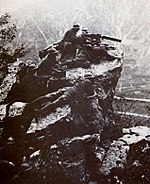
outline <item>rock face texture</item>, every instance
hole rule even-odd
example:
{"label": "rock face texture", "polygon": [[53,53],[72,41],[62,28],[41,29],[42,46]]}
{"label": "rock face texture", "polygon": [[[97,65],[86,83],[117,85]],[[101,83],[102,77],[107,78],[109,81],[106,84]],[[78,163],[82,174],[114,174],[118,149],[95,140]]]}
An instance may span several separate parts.
{"label": "rock face texture", "polygon": [[[112,104],[116,86],[121,74],[122,66],[122,54],[116,50],[118,58],[110,61],[102,61],[98,64],[93,64],[88,68],[80,68],[66,69],[65,75],[56,77],[42,76],[37,76],[29,63],[25,67],[21,61],[9,67],[10,72],[1,85],[1,96],[0,115],[1,123],[0,156],[0,165],[1,171],[0,178],[3,183],[35,183],[39,184],[44,183],[63,184],[89,184],[112,183],[139,183],[138,176],[140,179],[141,183],[148,183],[149,179],[144,164],[150,164],[144,160],[148,158],[147,154],[149,151],[149,128],[143,127],[124,129],[121,125],[119,117],[114,114]],[[139,128],[147,132],[142,134]],[[138,171],[144,168],[144,170],[142,174]],[[135,169],[140,176],[134,173]],[[133,154],[133,150],[136,150],[136,154]]]}

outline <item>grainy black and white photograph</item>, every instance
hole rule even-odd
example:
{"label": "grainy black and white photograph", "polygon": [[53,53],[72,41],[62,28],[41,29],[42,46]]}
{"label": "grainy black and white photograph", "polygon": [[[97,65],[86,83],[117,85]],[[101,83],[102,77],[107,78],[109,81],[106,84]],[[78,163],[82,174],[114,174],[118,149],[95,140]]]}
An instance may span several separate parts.
{"label": "grainy black and white photograph", "polygon": [[150,184],[150,179],[150,54],[150,0],[145,0],[0,0],[0,184]]}

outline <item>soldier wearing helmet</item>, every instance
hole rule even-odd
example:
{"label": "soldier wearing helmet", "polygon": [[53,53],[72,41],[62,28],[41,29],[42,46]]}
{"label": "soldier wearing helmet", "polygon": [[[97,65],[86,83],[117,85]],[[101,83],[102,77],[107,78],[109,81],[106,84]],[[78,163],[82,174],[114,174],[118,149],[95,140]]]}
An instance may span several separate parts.
{"label": "soldier wearing helmet", "polygon": [[[57,107],[61,107],[67,104],[69,104],[70,105],[72,109],[77,108],[80,112],[81,108],[81,105],[84,105],[84,108],[81,110],[84,111],[85,109],[85,104],[88,97],[93,95],[94,93],[94,89],[93,89],[91,81],[89,79],[83,78],[85,79],[81,79],[71,87],[66,87],[52,93],[48,93],[47,95],[39,97],[39,98],[32,102],[32,106],[36,107],[34,108],[43,112],[49,112],[47,113],[54,111]],[[80,109],[78,108],[79,106],[80,104]]]}
{"label": "soldier wearing helmet", "polygon": [[81,45],[91,43],[92,41],[90,36],[89,35],[89,30],[85,27],[83,27],[82,30],[82,32],[80,36],[80,41]]}
{"label": "soldier wearing helmet", "polygon": [[76,23],[74,24],[73,25],[71,29],[70,29],[65,33],[63,38],[61,42],[62,52],[61,60],[71,59],[70,58],[70,57],[73,58],[75,58],[76,52],[77,47],[78,49],[79,37],[78,38],[77,33],[80,29],[80,25]]}
{"label": "soldier wearing helmet", "polygon": [[82,30],[82,35],[85,36],[89,34],[89,32],[87,28],[85,27],[83,27]]}
{"label": "soldier wearing helmet", "polygon": [[53,69],[58,62],[57,61],[57,57],[56,57],[58,53],[58,52],[55,48],[51,48],[48,50],[48,54],[42,59],[40,64],[37,69],[37,74],[40,75],[49,75],[51,74]]}
{"label": "soldier wearing helmet", "polygon": [[76,33],[77,35],[77,33],[80,29],[80,25],[76,23],[74,24],[73,24],[72,28],[67,31],[64,36],[62,41],[68,41],[66,42],[76,43],[77,37]]}

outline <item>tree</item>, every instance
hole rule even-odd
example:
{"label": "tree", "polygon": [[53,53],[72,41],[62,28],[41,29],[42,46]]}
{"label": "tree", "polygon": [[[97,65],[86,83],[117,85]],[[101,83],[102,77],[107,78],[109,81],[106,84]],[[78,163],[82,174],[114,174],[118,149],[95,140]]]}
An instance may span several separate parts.
{"label": "tree", "polygon": [[8,70],[8,63],[12,63],[14,62],[19,58],[23,57],[28,51],[24,46],[23,44],[19,45],[18,45],[16,40],[17,34],[17,28],[15,24],[11,24],[10,21],[11,16],[10,15],[6,13],[0,17],[0,71],[7,72]]}

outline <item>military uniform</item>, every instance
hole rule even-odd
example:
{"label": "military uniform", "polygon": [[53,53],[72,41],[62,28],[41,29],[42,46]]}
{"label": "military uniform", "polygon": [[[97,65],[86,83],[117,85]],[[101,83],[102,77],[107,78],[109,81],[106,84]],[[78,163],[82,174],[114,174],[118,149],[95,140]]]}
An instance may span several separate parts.
{"label": "military uniform", "polygon": [[[66,65],[67,67],[67,68],[71,69],[72,68],[80,68],[78,67],[85,68],[89,68],[90,66],[90,64],[92,57],[89,52],[88,48],[83,48],[80,50],[79,51],[76,57],[76,58],[68,60],[65,61],[65,63],[64,61],[62,65]],[[85,46],[88,47],[88,45]]]}
{"label": "military uniform", "polygon": [[67,31],[64,36],[62,41],[69,42],[73,43],[71,44],[77,43],[78,38],[77,40],[78,37],[76,35],[80,28],[80,26],[78,24],[74,24],[72,28]]}
{"label": "military uniform", "polygon": [[58,53],[58,51],[56,49],[52,48],[48,51],[50,52],[46,55],[46,57],[42,59],[42,61],[37,70],[37,74],[40,75],[51,75],[53,71],[53,68],[57,62],[56,56]]}
{"label": "military uniform", "polygon": [[89,37],[89,33],[87,28],[83,27],[82,30],[82,34],[80,36],[80,43],[81,47],[83,44],[87,44],[92,42],[91,38]]}
{"label": "military uniform", "polygon": [[79,37],[76,35],[80,28],[81,27],[77,24],[74,24],[73,27],[66,32],[60,44],[61,44],[62,50],[62,55],[61,60],[63,60],[67,59],[71,57],[74,58],[76,53],[77,46],[79,42]]}
{"label": "military uniform", "polygon": [[73,86],[64,88],[61,89],[56,92],[50,93],[42,97],[41,97],[32,103],[35,109],[37,108],[37,110],[41,110],[46,113],[54,111],[57,107],[61,107],[67,104],[69,104],[72,108],[77,107],[78,107],[84,103],[87,97],[93,95],[94,93],[91,81],[87,79],[80,81]]}

